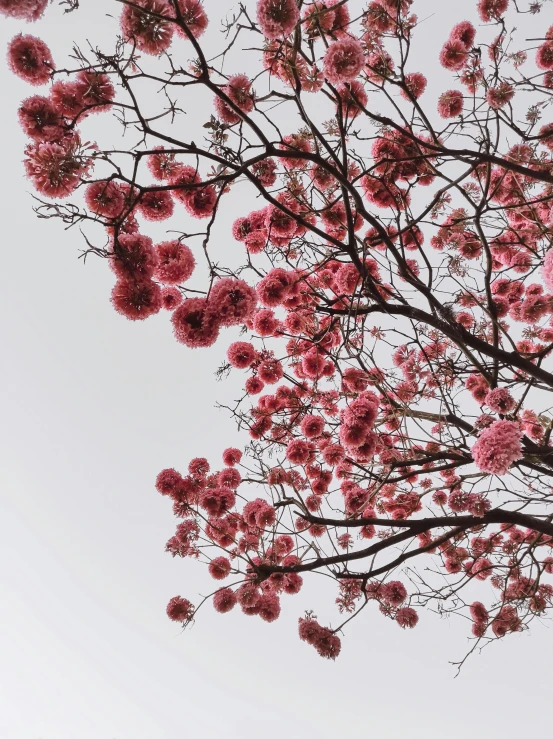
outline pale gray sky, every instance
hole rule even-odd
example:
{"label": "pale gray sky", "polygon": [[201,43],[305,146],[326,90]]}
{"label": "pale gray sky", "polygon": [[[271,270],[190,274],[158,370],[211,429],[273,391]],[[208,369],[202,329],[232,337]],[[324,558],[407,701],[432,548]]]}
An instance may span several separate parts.
{"label": "pale gray sky", "polygon": [[[38,221],[31,211],[31,187],[23,178],[21,161],[25,140],[15,121],[18,102],[33,92],[0,64],[0,83],[3,94],[1,203],[2,219],[1,320],[0,571],[3,599],[0,615],[0,739],[172,739],[176,736],[279,739],[284,736],[320,739],[347,735],[460,739],[469,736],[504,739],[545,729],[551,694],[552,633],[549,624],[536,621],[530,634],[513,635],[470,660],[457,680],[449,662],[465,655],[468,624],[425,613],[415,631],[406,633],[369,607],[348,629],[337,663],[326,662],[298,640],[296,622],[304,607],[331,611],[331,594],[317,578],[298,596],[284,601],[281,619],[270,625],[237,612],[221,617],[208,604],[191,630],[184,633],[164,615],[167,600],[177,593],[194,600],[211,585],[203,567],[165,555],[164,544],[175,528],[169,503],[154,492],[154,476],[165,466],[185,467],[190,457],[208,454],[216,462],[223,448],[238,441],[232,423],[213,403],[237,396],[239,377],[218,384],[212,376],[231,335],[210,350],[190,351],[174,342],[166,314],[136,325],[115,314],[108,300],[114,278],[104,264],[92,258],[85,267],[77,257],[83,242],[77,230],[66,232],[58,221]],[[109,39],[113,22],[103,17],[100,10],[117,8],[111,0],[82,0],[82,12],[64,18],[53,8],[44,21],[27,30],[47,39],[58,59],[69,51],[68,38]],[[436,61],[442,38],[456,21],[472,14],[473,2],[425,0],[415,4],[421,18],[434,13],[418,43],[421,70],[431,74],[429,95],[447,83]],[[0,48],[20,29],[20,24],[1,19]],[[218,228],[231,250],[230,223],[237,214],[228,212]],[[206,0],[212,18],[233,4],[224,0]],[[550,8],[535,22],[540,27],[553,22]]]}

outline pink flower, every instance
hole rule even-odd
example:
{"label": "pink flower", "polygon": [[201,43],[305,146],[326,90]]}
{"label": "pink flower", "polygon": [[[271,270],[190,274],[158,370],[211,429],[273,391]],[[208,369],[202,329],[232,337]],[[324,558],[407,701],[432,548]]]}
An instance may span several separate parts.
{"label": "pink flower", "polygon": [[514,97],[514,89],[512,85],[506,81],[502,81],[496,86],[489,89],[486,96],[486,99],[490,107],[495,110],[502,108]]}
{"label": "pink flower", "polygon": [[478,12],[480,17],[483,22],[489,22],[492,20],[498,20],[507,9],[509,0],[479,0],[478,5]]}
{"label": "pink flower", "polygon": [[161,297],[162,307],[167,310],[173,310],[177,308],[183,301],[183,297],[179,290],[175,287],[166,287],[161,290]]}
{"label": "pink flower", "polygon": [[[405,76],[405,84],[411,96],[417,99],[424,93],[427,85],[427,79],[422,73],[411,73],[406,75]],[[409,100],[412,98],[403,90],[400,92],[405,99]]]}
{"label": "pink flower", "polygon": [[159,493],[163,495],[172,495],[177,488],[182,484],[183,480],[182,476],[174,468],[169,468],[161,471],[157,476],[155,486]]}
{"label": "pink flower", "polygon": [[216,592],[213,598],[213,606],[218,613],[226,613],[233,609],[237,602],[237,595],[229,588],[225,588]]}
{"label": "pink flower", "polygon": [[80,117],[81,119],[86,117],[88,113],[84,109],[83,96],[84,92],[83,87],[77,80],[65,81],[58,79],[52,85],[50,89],[50,99],[57,111],[62,115],[70,119],[71,122],[76,121]]}
{"label": "pink flower", "polygon": [[208,568],[210,574],[213,578],[218,580],[225,579],[229,574],[231,569],[231,565],[229,560],[225,557],[221,556],[222,557],[217,557],[212,560],[209,565]]}
{"label": "pink flower", "polygon": [[[179,11],[182,17],[183,21],[187,28],[194,38],[199,38],[204,32],[208,25],[208,19],[201,0],[178,0]],[[184,30],[177,26],[177,33],[187,40],[188,37]]]}
{"label": "pink flower", "polygon": [[265,306],[272,307],[280,305],[288,295],[291,289],[292,283],[292,274],[281,268],[274,268],[257,284],[256,291],[259,299]]}
{"label": "pink flower", "polygon": [[489,617],[488,612],[484,605],[480,602],[476,601],[471,604],[470,609],[471,618],[476,622],[487,622]]}
{"label": "pink flower", "polygon": [[248,378],[245,384],[245,388],[246,392],[250,395],[254,395],[258,394],[262,391],[264,387],[264,383],[256,376],[251,376],[253,377]]}
{"label": "pink flower", "polygon": [[174,596],[169,602],[167,606],[167,614],[171,620],[179,622],[187,622],[191,620],[194,614],[194,607],[191,602],[179,596]]}
{"label": "pink flower", "polygon": [[171,44],[173,35],[173,23],[163,20],[147,12],[155,13],[159,16],[171,17],[171,6],[167,0],[141,0],[135,4],[142,6],[144,11],[129,5],[124,6],[120,21],[122,33],[124,40],[135,44],[138,50],[148,54],[156,56],[167,50]]}
{"label": "pink flower", "polygon": [[43,85],[49,81],[54,64],[50,50],[44,41],[31,35],[20,35],[14,37],[8,46],[8,64],[12,72],[20,78],[33,85]]}
{"label": "pink flower", "polygon": [[321,416],[317,416],[312,414],[308,414],[302,419],[301,426],[302,433],[309,439],[316,438],[320,436],[324,429],[325,425],[324,420]]}
{"label": "pink flower", "polygon": [[206,218],[212,216],[217,200],[217,191],[213,185],[207,185],[200,188],[196,187],[189,190],[183,199],[185,207],[189,214],[197,218]]}
{"label": "pink flower", "polygon": [[80,153],[80,141],[77,135],[64,137],[59,143],[37,142],[26,147],[24,165],[27,176],[32,182],[37,191],[51,198],[64,198],[71,194],[77,187],[81,178],[89,168],[89,163]]}
{"label": "pink flower", "polygon": [[219,279],[213,286],[209,298],[210,307],[216,315],[220,326],[231,326],[243,323],[251,317],[255,310],[257,299],[255,290],[244,281],[239,279],[229,277]]}
{"label": "pink flower", "polygon": [[149,221],[160,221],[168,219],[172,216],[174,208],[174,202],[169,191],[157,190],[150,190],[142,194],[137,206],[138,210],[145,219]]}
{"label": "pink flower", "polygon": [[230,365],[238,369],[245,369],[251,366],[251,364],[257,359],[257,353],[252,344],[248,342],[238,341],[230,345],[227,351],[227,357]]}
{"label": "pink flower", "polygon": [[493,423],[481,433],[477,441],[472,448],[472,455],[475,462],[480,471],[498,475],[505,475],[513,462],[518,461],[522,456],[521,439],[522,432],[517,422],[501,420]]}
{"label": "pink flower", "polygon": [[265,37],[271,40],[286,37],[293,31],[300,17],[300,13],[295,0],[258,0],[257,7],[257,20]]}
{"label": "pink flower", "polygon": [[341,648],[341,643],[339,638],[330,629],[320,626],[313,618],[307,618],[303,619],[299,619],[299,638],[315,647],[321,656],[333,660],[339,655]]}
{"label": "pink flower", "polygon": [[159,260],[153,248],[152,240],[148,237],[138,234],[121,234],[112,246],[110,266],[118,278],[130,280],[146,280],[153,277]]}
{"label": "pink flower", "polygon": [[239,463],[242,457],[242,453],[239,449],[233,448],[227,448],[223,453],[223,461],[225,465],[232,466]]}
{"label": "pink flower", "polygon": [[156,247],[156,251],[158,262],[155,274],[156,279],[165,284],[173,285],[182,283],[190,278],[195,268],[195,259],[189,247],[177,240],[161,242]]}
{"label": "pink flower", "polygon": [[254,95],[251,89],[252,81],[244,74],[237,74],[230,77],[227,84],[226,89],[227,94],[234,104],[244,112],[248,113],[252,111],[254,107]]}
{"label": "pink flower", "polygon": [[237,123],[241,120],[241,116],[232,109],[225,100],[218,96],[216,96],[214,102],[216,114],[222,121],[228,125],[233,125]]}
{"label": "pink flower", "polygon": [[210,470],[210,466],[206,458],[195,458],[190,461],[188,468],[189,474],[195,477],[204,477],[208,474]]}
{"label": "pink flower", "polygon": [[536,63],[539,68],[543,70],[548,70],[553,69],[553,42],[549,41],[539,46],[536,56]]}
{"label": "pink flower", "polygon": [[407,592],[404,585],[399,581],[391,581],[382,585],[380,593],[382,598],[393,607],[398,607],[404,602],[407,596]]}
{"label": "pink flower", "polygon": [[440,62],[444,68],[454,71],[461,70],[468,58],[468,53],[465,45],[460,40],[449,40],[443,47],[440,54]]}
{"label": "pink flower", "polygon": [[268,591],[259,596],[257,603],[258,612],[263,620],[270,623],[276,620],[280,614],[280,600],[277,594],[273,592]]}
{"label": "pink flower", "polygon": [[94,113],[99,112],[104,112],[110,109],[113,100],[115,96],[115,90],[111,82],[109,75],[93,71],[81,70],[76,77],[76,82],[80,89],[80,96],[83,106],[90,108],[90,112]]}
{"label": "pink flower", "polygon": [[308,442],[298,439],[294,439],[287,445],[286,452],[286,457],[294,464],[304,465],[308,462],[312,454],[312,450]]}
{"label": "pink flower", "polygon": [[125,195],[118,183],[112,180],[107,182],[103,180],[89,184],[85,191],[85,201],[90,210],[99,215],[108,218],[117,218],[122,212],[125,202]]}
{"label": "pink flower", "polygon": [[182,165],[175,161],[175,154],[170,151],[165,150],[163,147],[155,147],[159,150],[156,153],[152,154],[147,157],[147,164],[148,168],[154,177],[159,180],[166,180],[175,174]]}
{"label": "pink flower", "polygon": [[[351,120],[357,117],[363,108],[366,107],[368,100],[367,94],[361,82],[357,80],[352,80],[348,85],[342,84],[338,85],[337,89],[340,99],[340,108],[343,118]],[[329,177],[333,179],[329,173],[325,173]]]}
{"label": "pink flower", "polygon": [[466,50],[468,51],[472,48],[476,34],[476,30],[472,23],[465,21],[454,26],[450,34],[450,40],[455,41],[459,41],[464,45]]}
{"label": "pink flower", "polygon": [[461,114],[463,107],[463,100],[464,102],[463,94],[457,90],[449,90],[441,95],[438,102],[438,111],[441,117],[446,118],[452,118]]}
{"label": "pink flower", "polygon": [[550,248],[547,252],[544,259],[542,267],[542,274],[543,280],[547,288],[553,293],[553,248]]}
{"label": "pink flower", "polygon": [[215,517],[219,517],[235,506],[236,498],[235,494],[230,488],[222,487],[217,488],[208,488],[201,493],[199,502],[201,507],[205,509],[210,516]]}
{"label": "pink flower", "polygon": [[495,388],[487,393],[485,400],[486,405],[494,412],[504,414],[509,412],[515,408],[516,402],[506,388]]}
{"label": "pink flower", "polygon": [[332,84],[337,84],[354,80],[363,68],[365,61],[362,44],[358,40],[352,37],[346,37],[332,43],[327,49],[324,60],[324,70],[326,79]]}
{"label": "pink flower", "polygon": [[277,164],[272,158],[268,158],[252,165],[251,171],[254,176],[258,178],[261,184],[266,187],[271,187],[276,181],[276,176],[275,171]]}
{"label": "pink flower", "polygon": [[228,487],[232,489],[236,489],[240,485],[241,481],[241,475],[239,471],[233,467],[226,467],[218,474],[217,479],[217,483],[221,486]]}
{"label": "pink flower", "polygon": [[134,281],[121,279],[117,281],[112,291],[111,300],[114,307],[120,314],[131,320],[142,320],[160,311],[161,305],[161,292],[159,286],[150,280]]}
{"label": "pink flower", "polygon": [[24,132],[35,141],[58,141],[63,137],[66,132],[63,122],[59,113],[52,103],[48,98],[36,95],[23,101],[18,111],[19,121]]}
{"label": "pink flower", "polygon": [[212,346],[218,338],[220,325],[215,314],[208,309],[207,299],[203,298],[191,298],[184,301],[174,312],[171,319],[173,324],[175,337],[180,342],[191,348]]}
{"label": "pink flower", "polygon": [[49,0],[0,0],[0,14],[10,17],[33,22],[39,19],[43,15]]}
{"label": "pink flower", "polygon": [[403,607],[398,610],[396,614],[396,621],[401,628],[414,628],[418,622],[419,618],[418,615],[414,609],[410,607]]}

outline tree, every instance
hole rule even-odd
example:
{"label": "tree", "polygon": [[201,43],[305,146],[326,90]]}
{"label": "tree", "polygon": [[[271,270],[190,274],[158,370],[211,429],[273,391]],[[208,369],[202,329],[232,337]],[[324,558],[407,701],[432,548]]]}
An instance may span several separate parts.
{"label": "tree", "polygon": [[[538,14],[541,2],[523,9],[513,0],[478,0],[479,28],[467,21],[445,29],[439,63],[452,74],[452,87],[423,108],[427,77],[411,68],[411,45],[419,29],[414,0],[375,0],[364,6],[354,0],[262,0],[239,4],[225,20],[217,53],[209,56],[201,40],[209,20],[200,0],[113,0],[121,21],[110,51],[73,49],[74,68],[57,69],[47,44],[28,33],[13,38],[8,57],[12,72],[33,85],[49,85],[48,92],[23,100],[18,119],[29,138],[23,165],[38,194],[36,212],[88,232],[85,254],[103,258],[114,272],[113,307],[131,321],[169,310],[176,340],[192,349],[212,346],[227,327],[240,328],[218,373],[245,372],[244,396],[228,409],[252,440],[244,450],[229,446],[215,471],[204,458],[191,460],[185,475],[168,468],[157,476],[157,491],[171,499],[178,524],[166,551],[203,562],[217,583],[213,593],[197,605],[178,595],[167,606],[169,618],[188,625],[206,599],[222,614],[235,607],[272,623],[279,616],[282,598],[299,592],[308,573],[323,573],[335,580],[341,621],[331,626],[310,611],[299,618],[299,636],[327,659],[339,655],[343,626],[373,601],[402,628],[414,628],[424,606],[467,616],[472,624],[473,648],[525,628],[553,606],[552,416],[547,406],[553,375],[546,367],[553,345],[553,124],[543,123],[553,99],[553,27],[520,40],[512,27],[518,13]],[[241,244],[241,263],[220,263],[212,228],[237,187],[247,203],[228,236]],[[127,137],[104,148],[83,141],[78,126],[96,112],[113,117]],[[47,10],[48,0],[0,0],[1,13],[32,22]],[[202,231],[172,236],[154,246],[147,227],[175,216],[176,223],[199,221]],[[212,102],[202,131],[187,129],[185,113],[204,101],[206,91]],[[65,0],[65,13],[78,9],[78,0]]]}

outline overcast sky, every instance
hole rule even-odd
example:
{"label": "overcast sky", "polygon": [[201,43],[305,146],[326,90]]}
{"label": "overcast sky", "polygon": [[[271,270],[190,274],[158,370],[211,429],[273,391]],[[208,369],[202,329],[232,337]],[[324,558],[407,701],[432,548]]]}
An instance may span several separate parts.
{"label": "overcast sky", "polygon": [[[349,627],[337,663],[326,662],[297,638],[297,619],[303,608],[320,608],[336,620],[330,595],[316,577],[297,598],[284,599],[282,617],[272,625],[236,612],[221,617],[208,604],[192,629],[184,633],[165,616],[165,604],[176,593],[194,600],[211,585],[203,566],[164,554],[164,545],[175,529],[170,505],[152,487],[157,473],[166,466],[185,467],[191,457],[205,455],[217,462],[224,447],[242,443],[224,412],[214,409],[214,399],[229,400],[238,395],[239,377],[219,384],[212,376],[230,339],[226,337],[211,350],[190,351],[173,340],[167,315],[132,324],[115,313],[108,300],[114,277],[100,260],[78,260],[83,241],[77,230],[64,231],[60,222],[38,220],[32,212],[31,187],[23,178],[21,161],[25,140],[16,123],[17,103],[32,91],[0,65],[2,128],[0,319],[1,324],[0,571],[3,599],[0,615],[0,739],[173,739],[178,736],[275,739],[284,735],[305,739],[356,736],[465,739],[469,736],[504,739],[545,730],[550,721],[552,637],[549,623],[535,621],[531,633],[510,636],[471,659],[457,679],[450,663],[467,652],[469,624],[424,612],[417,628],[408,634],[370,607]],[[82,11],[64,18],[55,8],[29,31],[47,39],[58,59],[68,53],[71,38],[110,39],[115,25],[101,11],[117,9],[111,0],[81,0]],[[441,42],[455,21],[471,16],[467,0],[425,0],[415,5],[420,17],[431,16],[417,39],[420,68],[430,74],[429,100],[447,84],[436,62]],[[237,212],[227,212],[219,224],[222,247],[233,249],[229,226]],[[20,29],[20,24],[1,19],[0,48]],[[233,4],[224,0],[206,0],[211,17]],[[550,8],[533,22],[540,27],[553,21]]]}

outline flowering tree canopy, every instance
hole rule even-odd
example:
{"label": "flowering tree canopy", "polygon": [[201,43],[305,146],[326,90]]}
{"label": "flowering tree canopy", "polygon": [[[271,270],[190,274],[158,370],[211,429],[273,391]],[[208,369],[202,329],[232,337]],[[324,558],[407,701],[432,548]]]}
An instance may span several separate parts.
{"label": "flowering tree canopy", "polygon": [[[241,372],[245,394],[229,411],[250,440],[246,448],[206,449],[206,459],[178,460],[156,478],[157,491],[171,500],[177,524],[166,551],[206,564],[214,591],[200,602],[190,593],[170,599],[168,617],[188,625],[206,600],[222,615],[234,608],[272,623],[311,573],[324,573],[335,581],[335,605],[325,614],[299,613],[299,637],[329,659],[339,655],[344,625],[366,607],[377,608],[403,628],[415,627],[425,607],[463,614],[471,624],[474,647],[523,629],[553,607],[553,417],[551,413],[553,329],[553,29],[536,22],[532,40],[515,30],[519,12],[536,16],[542,4],[489,0],[467,3],[480,20],[446,27],[434,61],[447,70],[452,86],[427,103],[427,77],[412,66],[412,43],[423,30],[414,0],[252,0],[221,10],[226,15],[215,51],[204,42],[210,18],[200,0],[112,0],[120,23],[108,49],[72,50],[73,67],[56,68],[56,54],[26,26],[10,42],[7,61],[14,74],[40,90],[23,99],[17,115],[27,137],[24,168],[37,193],[39,216],[59,218],[87,233],[85,253],[102,257],[115,276],[111,302],[118,313],[135,322],[166,310],[177,340],[191,351],[220,342],[225,359],[218,373]],[[62,10],[45,0],[0,0],[0,14],[26,22]],[[79,129],[95,115],[108,116],[127,135],[104,145],[86,143]],[[177,224],[159,244],[147,233],[153,221]],[[214,225],[233,212],[224,245],[214,244]],[[187,112],[204,108],[203,128],[187,126]],[[65,0],[62,9],[78,11],[78,0]]]}

